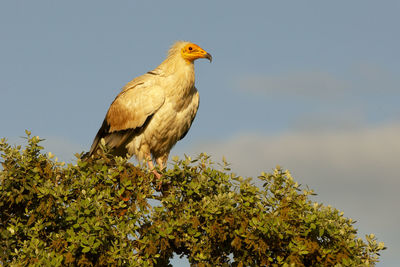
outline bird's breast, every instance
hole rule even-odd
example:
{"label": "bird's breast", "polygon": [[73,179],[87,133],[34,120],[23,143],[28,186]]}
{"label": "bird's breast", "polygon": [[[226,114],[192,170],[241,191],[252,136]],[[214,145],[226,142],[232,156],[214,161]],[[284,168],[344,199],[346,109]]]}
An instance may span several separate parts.
{"label": "bird's breast", "polygon": [[168,152],[182,137],[190,128],[193,120],[196,115],[199,103],[199,96],[197,90],[193,87],[190,93],[185,97],[167,97],[163,106],[156,112],[143,133],[144,134],[144,138],[150,147],[153,154],[160,154]]}

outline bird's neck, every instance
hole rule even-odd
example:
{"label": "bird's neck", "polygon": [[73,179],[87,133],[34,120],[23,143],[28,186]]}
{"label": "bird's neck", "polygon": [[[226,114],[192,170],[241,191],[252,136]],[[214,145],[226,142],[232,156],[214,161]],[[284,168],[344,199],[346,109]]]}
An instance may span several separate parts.
{"label": "bird's neck", "polygon": [[174,56],[170,56],[159,65],[156,69],[166,78],[172,83],[176,84],[171,88],[175,88],[181,92],[175,92],[182,94],[187,94],[191,91],[194,86],[195,80],[195,75],[194,66],[193,62],[185,61],[179,54]]}
{"label": "bird's neck", "polygon": [[167,76],[171,75],[180,74],[184,72],[189,72],[194,74],[194,66],[193,62],[185,60],[179,55],[170,55],[156,68],[159,69]]}

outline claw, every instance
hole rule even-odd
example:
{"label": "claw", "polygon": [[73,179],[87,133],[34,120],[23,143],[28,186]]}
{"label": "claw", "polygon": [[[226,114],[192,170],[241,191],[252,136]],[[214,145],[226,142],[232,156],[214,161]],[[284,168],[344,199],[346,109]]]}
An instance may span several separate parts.
{"label": "claw", "polygon": [[149,162],[148,160],[148,164],[150,171],[151,169],[153,173],[158,180],[159,180],[158,185],[158,190],[161,190],[162,184],[162,175],[159,173],[157,171],[154,166],[153,162],[150,160]]}
{"label": "claw", "polygon": [[159,181],[158,182],[158,190],[161,190],[162,184],[162,175],[159,173],[158,173],[154,168],[153,173]]}

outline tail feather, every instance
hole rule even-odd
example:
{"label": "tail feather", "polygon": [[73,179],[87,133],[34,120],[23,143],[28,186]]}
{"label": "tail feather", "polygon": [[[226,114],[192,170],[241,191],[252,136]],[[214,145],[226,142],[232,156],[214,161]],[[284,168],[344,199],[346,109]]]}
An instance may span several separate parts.
{"label": "tail feather", "polygon": [[85,160],[96,154],[100,147],[100,142],[102,138],[104,138],[106,146],[110,149],[112,154],[116,156],[121,156],[125,157],[128,152],[126,147],[127,143],[131,140],[131,138],[145,129],[151,119],[152,119],[153,115],[147,117],[146,121],[144,123],[141,127],[134,128],[130,128],[113,132],[110,132],[110,126],[105,118],[102,125],[98,131],[91,146],[90,151],[86,153],[82,156],[82,159]]}
{"label": "tail feather", "polygon": [[98,149],[100,144],[100,140],[103,138],[105,138],[108,133],[109,127],[109,126],[106,121],[106,119],[105,118],[102,124],[95,137],[91,146],[90,151],[82,155],[81,159],[84,160],[86,160],[92,156]]}

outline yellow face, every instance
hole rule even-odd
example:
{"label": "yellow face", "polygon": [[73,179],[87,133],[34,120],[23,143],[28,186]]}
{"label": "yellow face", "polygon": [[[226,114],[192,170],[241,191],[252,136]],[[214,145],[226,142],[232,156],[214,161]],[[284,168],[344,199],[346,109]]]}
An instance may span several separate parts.
{"label": "yellow face", "polygon": [[212,59],[212,56],[200,47],[197,45],[192,43],[188,43],[185,47],[182,48],[181,53],[183,58],[188,61],[191,62],[199,58],[206,58],[210,60],[211,63]]}

